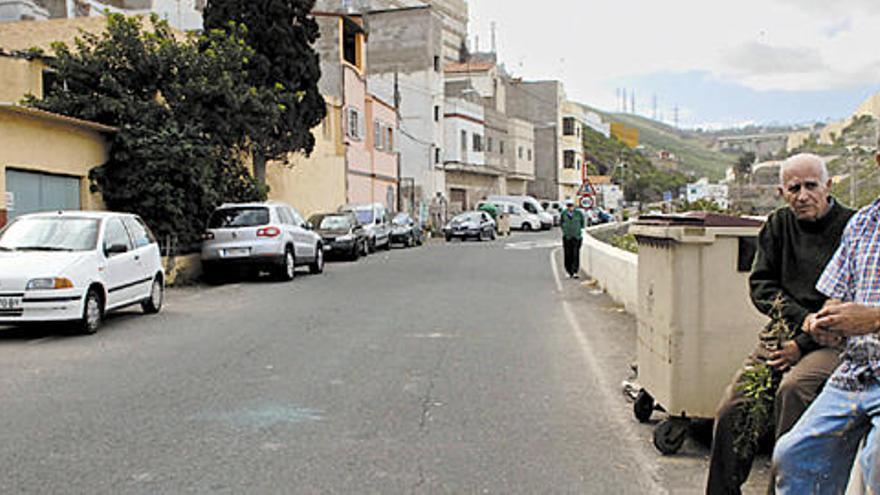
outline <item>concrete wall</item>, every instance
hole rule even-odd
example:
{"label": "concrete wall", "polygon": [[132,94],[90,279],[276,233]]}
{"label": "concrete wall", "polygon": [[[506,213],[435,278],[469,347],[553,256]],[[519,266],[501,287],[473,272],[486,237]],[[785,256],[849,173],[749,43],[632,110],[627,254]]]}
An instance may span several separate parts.
{"label": "concrete wall", "polygon": [[319,26],[320,36],[315,44],[315,49],[320,58],[321,77],[318,84],[319,89],[322,95],[343,98],[343,92],[342,57],[340,52],[341,32],[341,17],[317,15],[315,18]]}
{"label": "concrete wall", "polygon": [[[535,172],[535,164],[534,160],[535,146],[535,135],[534,126],[525,120],[510,118],[508,121],[508,131],[509,141],[506,145],[505,154],[508,157],[509,171],[515,175],[528,177],[534,180]],[[519,153],[521,147],[523,151],[521,157]],[[528,158],[531,150],[532,160]]]}
{"label": "concrete wall", "polygon": [[596,237],[613,230],[619,229],[619,225],[611,224],[587,229],[581,252],[581,270],[598,282],[599,286],[611,296],[613,300],[623,305],[630,314],[637,315],[638,307],[638,255],[618,249],[600,240]]}
{"label": "concrete wall", "polygon": [[558,160],[560,153],[557,126],[541,128],[535,128],[535,150],[534,154],[535,164],[535,181],[529,184],[529,194],[540,199],[560,199],[558,184],[559,165]]}
{"label": "concrete wall", "polygon": [[[365,17],[371,33],[367,44],[368,64],[368,84],[371,92],[387,102],[394,102],[395,80],[400,94],[400,113],[398,148],[400,156],[400,176],[414,179],[417,194],[416,203],[428,204],[437,192],[445,192],[445,177],[443,173],[444,150],[442,117],[438,123],[434,119],[434,108],[438,106],[441,117],[444,111],[443,73],[434,70],[434,56],[442,57],[442,20],[436,12],[428,7],[407,10],[372,13]],[[441,159],[436,160],[437,149]]]}
{"label": "concrete wall", "polygon": [[[93,168],[103,164],[109,159],[109,144],[102,133],[69,120],[62,120],[50,114],[38,113],[24,113],[20,110],[0,107],[0,192],[6,192],[5,176],[7,168],[62,175],[79,178],[80,182],[80,202],[83,209],[88,210],[103,209],[104,205],[99,196],[89,191],[88,173]],[[0,194],[0,221],[5,222],[7,205],[5,194]]]}

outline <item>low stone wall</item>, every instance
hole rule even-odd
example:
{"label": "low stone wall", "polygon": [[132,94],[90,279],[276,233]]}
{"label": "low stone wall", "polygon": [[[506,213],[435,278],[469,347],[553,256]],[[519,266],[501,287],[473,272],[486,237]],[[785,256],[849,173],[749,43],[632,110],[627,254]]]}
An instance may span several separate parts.
{"label": "low stone wall", "polygon": [[163,263],[166,273],[166,285],[171,286],[179,286],[192,284],[200,278],[202,274],[202,268],[200,258],[200,254],[194,254],[169,257],[163,257]]}
{"label": "low stone wall", "polygon": [[629,313],[635,315],[638,307],[638,255],[614,247],[599,239],[625,233],[628,228],[628,224],[607,224],[587,229],[581,252],[581,270],[598,282],[599,286],[604,290],[617,302],[623,305]]}

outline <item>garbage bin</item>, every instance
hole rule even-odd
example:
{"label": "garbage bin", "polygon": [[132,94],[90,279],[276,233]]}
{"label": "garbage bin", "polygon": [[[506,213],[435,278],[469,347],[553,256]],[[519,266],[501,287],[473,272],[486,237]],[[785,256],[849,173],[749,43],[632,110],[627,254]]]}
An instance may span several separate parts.
{"label": "garbage bin", "polygon": [[693,418],[712,418],[723,391],[747,355],[753,350],[758,333],[768,319],[754,308],[749,297],[748,279],[757,244],[756,238],[762,224],[760,220],[700,212],[681,215],[661,215],[643,216],[630,228],[639,245],[638,278],[638,325],[637,354],[639,382],[642,388],[634,405],[634,413],[640,421],[647,421],[655,407],[666,411],[669,416],[655,427],[654,444],[664,455],[678,451],[688,432]]}

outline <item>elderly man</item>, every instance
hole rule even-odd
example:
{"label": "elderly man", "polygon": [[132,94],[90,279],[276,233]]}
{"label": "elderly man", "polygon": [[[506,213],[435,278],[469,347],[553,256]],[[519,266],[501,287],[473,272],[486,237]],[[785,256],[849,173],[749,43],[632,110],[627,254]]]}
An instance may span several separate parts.
{"label": "elderly man", "polygon": [[[787,205],[771,214],[759,235],[757,255],[750,278],[751,299],[758,310],[768,315],[775,299],[780,295],[783,303],[782,315],[789,326],[795,330],[795,337],[778,349],[766,349],[762,343],[746,361],[746,366],[764,359],[784,375],[775,397],[773,424],[767,427],[778,438],[792,427],[821,389],[838,364],[837,350],[816,343],[806,331],[826,300],[825,295],[816,290],[815,285],[824,267],[836,251],[843,231],[853,212],[828,196],[831,184],[825,164],[817,155],[801,154],[787,159],[781,166],[779,190]],[[749,475],[754,455],[734,450],[735,439],[742,434],[738,428],[747,400],[737,388],[745,370],[739,370],[719,404],[715,426],[707,487],[707,494],[737,494]]]}
{"label": "elderly man", "polygon": [[[817,289],[829,298],[824,308],[808,320],[809,331],[817,341],[830,345],[845,344],[840,364],[826,386],[793,429],[779,440],[774,453],[777,492],[783,494],[843,494],[860,441],[865,437],[865,443],[860,456],[860,465],[869,493],[880,494],[880,199],[856,213],[846,228],[839,248],[817,283]],[[880,166],[880,153],[875,159]]]}

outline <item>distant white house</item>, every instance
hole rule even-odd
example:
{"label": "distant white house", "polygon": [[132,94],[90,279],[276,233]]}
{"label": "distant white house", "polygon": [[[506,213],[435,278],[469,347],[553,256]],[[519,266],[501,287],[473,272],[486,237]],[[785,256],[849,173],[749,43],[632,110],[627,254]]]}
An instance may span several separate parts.
{"label": "distant white house", "polygon": [[721,209],[729,209],[729,188],[727,184],[713,184],[709,182],[707,178],[703,178],[694,183],[689,183],[686,187],[686,198],[687,202],[691,203],[706,199],[712,201],[717,204]]}

